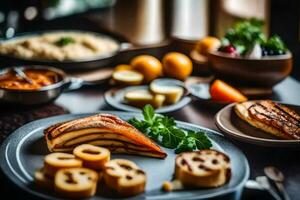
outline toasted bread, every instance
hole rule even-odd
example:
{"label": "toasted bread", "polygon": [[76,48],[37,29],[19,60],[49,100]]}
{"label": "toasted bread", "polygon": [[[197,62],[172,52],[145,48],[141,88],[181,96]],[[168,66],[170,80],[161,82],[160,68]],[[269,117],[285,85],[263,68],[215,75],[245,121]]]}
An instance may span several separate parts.
{"label": "toasted bread", "polygon": [[[299,124],[299,119],[294,125],[296,128],[289,130],[290,127],[284,127],[287,126],[291,126],[287,123],[293,123],[293,121],[297,121],[296,117],[291,115],[298,115],[288,108],[284,106],[275,103],[271,101],[263,100],[261,101],[250,101],[239,103],[234,106],[234,110],[237,115],[242,119],[251,125],[257,128],[275,136],[284,139],[296,139],[300,137],[299,132],[300,129],[297,129],[297,123]],[[259,106],[257,108],[253,106]]]}

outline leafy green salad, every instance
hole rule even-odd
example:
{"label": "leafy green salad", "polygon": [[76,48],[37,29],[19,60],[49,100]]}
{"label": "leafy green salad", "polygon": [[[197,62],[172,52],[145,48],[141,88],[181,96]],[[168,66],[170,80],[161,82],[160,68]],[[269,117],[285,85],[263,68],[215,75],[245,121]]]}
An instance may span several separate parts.
{"label": "leafy green salad", "polygon": [[250,56],[254,55],[254,57],[268,56],[279,55],[285,54],[288,50],[282,40],[278,35],[274,35],[268,38],[265,35],[262,30],[264,25],[263,21],[255,19],[251,19],[249,20],[241,21],[235,24],[232,28],[228,29],[225,35],[222,39],[222,45],[219,49],[219,51],[233,55]]}
{"label": "leafy green salad", "polygon": [[204,132],[198,132],[190,130],[186,130],[178,127],[174,119],[174,118],[158,114],[155,113],[153,107],[150,105],[146,105],[143,109],[143,120],[139,120],[135,118],[130,119],[128,122],[150,138],[157,142],[159,144],[164,147],[169,148],[175,149],[175,153],[179,153],[189,151],[199,150],[204,149],[208,149],[212,147],[212,143],[211,142]]}

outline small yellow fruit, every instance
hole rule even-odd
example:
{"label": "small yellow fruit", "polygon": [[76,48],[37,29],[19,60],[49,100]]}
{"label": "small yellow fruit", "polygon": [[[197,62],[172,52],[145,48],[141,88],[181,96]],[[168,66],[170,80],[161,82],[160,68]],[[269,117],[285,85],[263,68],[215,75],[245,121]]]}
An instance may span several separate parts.
{"label": "small yellow fruit", "polygon": [[131,65],[123,64],[119,64],[121,65],[117,65],[115,68],[115,71],[128,70],[132,70],[132,66]]}
{"label": "small yellow fruit", "polygon": [[112,74],[113,80],[120,84],[131,85],[138,85],[142,83],[143,79],[143,75],[140,73],[135,71],[129,70],[119,70],[117,71],[116,71]]}
{"label": "small yellow fruit", "polygon": [[143,74],[144,76],[144,82],[147,83],[148,83],[153,80],[162,75],[163,70],[161,62],[156,58],[152,56],[148,55],[141,55],[132,59],[131,63],[130,63],[133,69]]}
{"label": "small yellow fruit", "polygon": [[185,55],[177,52],[172,52],[167,54],[166,54],[163,59],[163,66],[164,72],[166,76],[181,80],[184,80],[192,73],[193,67],[192,61]]}
{"label": "small yellow fruit", "polygon": [[197,42],[196,47],[196,51],[201,54],[206,55],[208,54],[208,52],[217,50],[221,45],[221,43],[219,39],[214,37],[209,36],[207,37],[206,37]]}

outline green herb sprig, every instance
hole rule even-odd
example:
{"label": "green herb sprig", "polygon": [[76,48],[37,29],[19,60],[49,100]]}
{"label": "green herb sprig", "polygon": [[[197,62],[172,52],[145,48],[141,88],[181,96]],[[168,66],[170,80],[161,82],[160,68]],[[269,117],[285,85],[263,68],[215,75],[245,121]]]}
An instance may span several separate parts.
{"label": "green herb sprig", "polygon": [[66,46],[66,45],[75,43],[75,40],[71,37],[61,37],[60,39],[55,42],[55,46],[56,45],[60,47]]}
{"label": "green herb sprig", "polygon": [[252,19],[246,20],[241,21],[235,24],[232,28],[228,29],[225,35],[222,39],[222,46],[226,46],[230,44],[234,46],[239,54],[244,55],[256,44],[259,44],[267,50],[272,51],[278,54],[284,54],[287,50],[286,46],[279,36],[275,35],[268,39],[262,31],[264,23],[263,21],[253,18]]}
{"label": "green herb sprig", "polygon": [[179,153],[189,151],[199,150],[204,149],[208,149],[212,147],[212,143],[211,142],[204,132],[198,132],[190,130],[185,130],[178,127],[174,119],[174,118],[157,114],[154,111],[153,107],[150,105],[146,105],[143,109],[143,114],[144,120],[139,120],[135,118],[130,119],[129,123],[135,127],[143,133],[164,147],[175,149],[175,153]]}
{"label": "green herb sprig", "polygon": [[236,23],[233,28],[228,29],[222,41],[223,45],[227,46],[225,45],[231,44],[236,48],[239,53],[243,55],[244,54],[256,43],[260,44],[265,43],[266,39],[266,38],[263,32],[262,33],[262,28],[264,23],[262,21],[255,19],[249,19],[251,20],[247,20]]}
{"label": "green herb sprig", "polygon": [[287,50],[286,46],[285,45],[281,38],[277,35],[273,35],[275,36],[272,36],[263,44],[262,45],[265,49],[270,50],[272,50],[280,53],[281,54],[286,52]]}

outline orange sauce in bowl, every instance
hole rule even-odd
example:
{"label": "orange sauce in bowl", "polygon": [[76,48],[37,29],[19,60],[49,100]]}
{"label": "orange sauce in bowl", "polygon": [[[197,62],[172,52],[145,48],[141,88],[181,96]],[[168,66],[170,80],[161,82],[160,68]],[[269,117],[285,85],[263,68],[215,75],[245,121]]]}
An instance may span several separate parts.
{"label": "orange sauce in bowl", "polygon": [[13,70],[9,70],[9,71],[1,75],[0,76],[0,88],[8,89],[21,90],[37,90],[41,88],[46,86],[51,85],[57,82],[61,79],[59,75],[53,71],[40,69],[24,69],[23,71],[29,79],[31,79],[32,83],[28,83],[28,82],[17,75]]}

